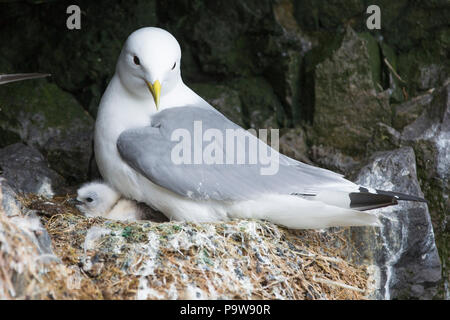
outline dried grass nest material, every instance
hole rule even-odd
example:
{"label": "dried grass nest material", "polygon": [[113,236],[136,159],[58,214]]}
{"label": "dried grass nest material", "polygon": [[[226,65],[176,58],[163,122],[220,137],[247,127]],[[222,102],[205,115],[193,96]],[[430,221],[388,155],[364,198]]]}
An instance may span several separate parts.
{"label": "dried grass nest material", "polygon": [[[2,194],[0,189],[0,300],[11,299],[94,299],[102,297],[101,292],[95,287],[90,279],[79,277],[77,269],[64,264],[54,255],[50,253],[42,252],[37,239],[41,233],[45,232],[37,217],[32,218],[23,213],[18,212],[13,216],[7,216],[1,205],[2,201]],[[71,282],[75,278],[81,290],[72,290]]]}
{"label": "dried grass nest material", "polygon": [[[54,252],[62,261],[59,267],[76,273],[77,277],[71,279],[70,286],[61,286],[51,298],[126,299],[321,299],[365,299],[368,295],[368,276],[365,267],[352,265],[338,256],[348,245],[339,232],[294,231],[285,229],[264,221],[240,220],[224,223],[206,223],[198,224],[182,222],[157,223],[149,221],[127,223],[99,218],[85,218],[66,203],[66,198],[43,199],[35,197],[21,199],[25,205],[41,212],[44,225],[52,239]],[[330,243],[339,243],[339,249],[329,246]]]}

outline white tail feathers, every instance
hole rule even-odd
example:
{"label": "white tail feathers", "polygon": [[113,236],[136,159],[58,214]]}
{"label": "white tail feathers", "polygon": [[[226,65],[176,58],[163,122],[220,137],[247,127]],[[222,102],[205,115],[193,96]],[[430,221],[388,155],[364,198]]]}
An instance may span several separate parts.
{"label": "white tail feathers", "polygon": [[375,214],[368,212],[364,212],[351,209],[342,208],[326,204],[320,201],[312,201],[300,197],[289,195],[267,195],[269,196],[255,200],[242,201],[233,205],[228,212],[231,218],[246,218],[263,219],[293,229],[318,229],[341,226],[380,226],[380,222]]}

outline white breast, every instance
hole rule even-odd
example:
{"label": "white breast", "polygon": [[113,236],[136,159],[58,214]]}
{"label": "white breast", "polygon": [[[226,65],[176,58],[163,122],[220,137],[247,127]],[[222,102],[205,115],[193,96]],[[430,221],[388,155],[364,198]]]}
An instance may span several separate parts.
{"label": "white breast", "polygon": [[[136,99],[123,87],[118,77],[114,76],[105,92],[100,104],[96,122],[95,139],[95,156],[101,174],[105,180],[125,197],[146,203],[166,214],[170,219],[185,220],[189,217],[191,221],[211,221],[223,219],[227,216],[222,208],[212,210],[211,207],[200,201],[195,201],[178,195],[156,185],[133,169],[122,160],[116,146],[117,140],[121,133],[128,129],[150,125],[152,116],[156,110],[150,93],[148,102],[140,97]],[[178,88],[172,92],[161,97],[160,111],[166,108],[187,105],[200,105],[210,107],[210,105],[180,81]]]}
{"label": "white breast", "polygon": [[103,96],[100,104],[96,122],[95,133],[95,154],[98,167],[101,174],[106,181],[127,197],[136,198],[142,198],[138,191],[136,172],[123,161],[120,156],[117,149],[116,143],[119,136],[123,131],[132,128],[145,126],[150,124],[152,111],[155,107],[152,104],[151,95],[148,101],[150,107],[146,107],[145,101],[135,99],[132,95],[124,89],[116,76],[114,76]]}

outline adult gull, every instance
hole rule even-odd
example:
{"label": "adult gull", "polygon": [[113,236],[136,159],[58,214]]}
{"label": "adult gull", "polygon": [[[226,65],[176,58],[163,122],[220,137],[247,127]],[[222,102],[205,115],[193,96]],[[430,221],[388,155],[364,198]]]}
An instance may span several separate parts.
{"label": "adult gull", "polygon": [[[226,137],[227,131],[240,132],[245,131],[224,116],[183,83],[180,70],[181,50],[177,40],[168,32],[159,28],[148,27],[137,30],[129,36],[120,54],[114,74],[101,100],[95,127],[95,156],[101,174],[106,182],[126,197],[145,203],[165,214],[169,219],[198,222],[226,221],[235,218],[263,219],[291,228],[324,228],[334,226],[377,226],[379,222],[377,215],[367,210],[397,204],[398,200],[425,201],[421,198],[394,192],[375,190],[357,185],[334,172],[302,163],[279,153],[248,132],[243,133],[244,140],[237,139],[231,149],[228,142],[218,137]],[[225,158],[243,146],[245,161],[209,161],[205,159],[196,159],[192,162],[174,161],[174,152],[180,145],[181,138],[173,133],[187,133],[194,137],[199,126],[205,132],[211,133],[208,144],[215,151],[210,154]],[[260,162],[250,163],[247,159],[258,158],[259,152],[277,156],[275,161],[277,170],[268,175],[261,172],[268,166]],[[179,154],[195,156],[197,143],[193,141]],[[258,149],[245,148],[256,143]]]}

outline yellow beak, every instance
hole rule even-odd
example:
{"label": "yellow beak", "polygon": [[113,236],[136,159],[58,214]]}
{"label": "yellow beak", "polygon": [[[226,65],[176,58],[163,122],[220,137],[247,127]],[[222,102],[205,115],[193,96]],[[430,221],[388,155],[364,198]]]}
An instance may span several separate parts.
{"label": "yellow beak", "polygon": [[160,97],[161,85],[158,79],[153,83],[153,85],[149,82],[148,81],[146,82],[149,89],[153,97],[155,102],[156,108],[158,111],[160,101]]}

